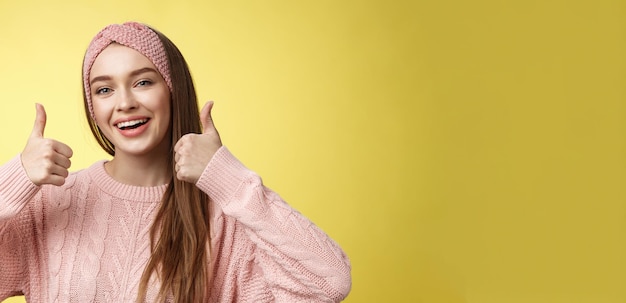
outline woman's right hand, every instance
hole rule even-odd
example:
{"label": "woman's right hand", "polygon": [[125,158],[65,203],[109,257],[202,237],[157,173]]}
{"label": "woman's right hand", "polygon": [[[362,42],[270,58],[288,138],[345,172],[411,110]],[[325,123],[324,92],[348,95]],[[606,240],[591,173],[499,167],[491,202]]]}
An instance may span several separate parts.
{"label": "woman's right hand", "polygon": [[25,147],[21,154],[21,162],[28,176],[33,183],[39,186],[45,184],[50,184],[59,186],[65,184],[65,179],[69,174],[68,169],[71,164],[70,158],[72,157],[73,153],[72,149],[67,145],[52,139],[47,139],[43,137],[46,123],[46,112],[42,104],[36,104],[36,117],[34,127]]}

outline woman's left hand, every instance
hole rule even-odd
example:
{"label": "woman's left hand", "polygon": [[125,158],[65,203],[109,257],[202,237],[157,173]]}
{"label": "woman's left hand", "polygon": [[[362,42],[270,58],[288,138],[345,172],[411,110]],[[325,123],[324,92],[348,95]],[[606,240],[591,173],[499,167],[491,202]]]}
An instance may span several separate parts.
{"label": "woman's left hand", "polygon": [[219,134],[215,127],[211,116],[211,112],[214,102],[210,101],[205,104],[200,113],[203,130],[203,134],[187,134],[181,137],[174,147],[175,157],[175,176],[180,180],[195,184],[198,180],[206,167],[213,156],[222,145]]}

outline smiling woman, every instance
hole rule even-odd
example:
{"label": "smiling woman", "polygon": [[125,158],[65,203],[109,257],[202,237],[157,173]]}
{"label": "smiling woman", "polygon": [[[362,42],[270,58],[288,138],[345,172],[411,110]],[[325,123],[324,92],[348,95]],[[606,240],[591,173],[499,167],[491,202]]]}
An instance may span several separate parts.
{"label": "smiling woman", "polygon": [[245,167],[222,143],[211,116],[213,102],[209,102],[199,111],[190,72],[180,51],[166,36],[143,24],[129,22],[107,26],[96,35],[88,47],[83,64],[84,103],[86,116],[96,140],[113,158],[109,161],[99,161],[87,169],[69,173],[73,151],[67,144],[43,137],[47,117],[43,106],[38,103],[35,125],[24,150],[0,168],[0,300],[23,293],[28,301],[38,302],[295,302],[300,301],[333,302],[345,299],[351,287],[350,263],[342,250],[332,239],[263,184],[259,176]]}

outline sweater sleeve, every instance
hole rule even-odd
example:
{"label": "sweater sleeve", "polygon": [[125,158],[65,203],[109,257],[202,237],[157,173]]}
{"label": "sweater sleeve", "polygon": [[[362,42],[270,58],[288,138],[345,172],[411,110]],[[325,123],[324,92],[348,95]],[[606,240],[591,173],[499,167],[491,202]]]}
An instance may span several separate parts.
{"label": "sweater sleeve", "polygon": [[40,187],[34,184],[28,177],[22,165],[20,156],[18,155],[2,166],[0,168],[0,223],[4,222],[12,218],[19,213],[33,196],[39,191]]}
{"label": "sweater sleeve", "polygon": [[212,201],[220,207],[225,215],[233,218],[246,228],[247,241],[254,243],[253,257],[264,275],[264,279],[275,295],[292,291],[293,297],[316,302],[337,302],[343,300],[348,294],[351,288],[351,266],[348,258],[341,248],[325,233],[304,216],[292,208],[275,193],[263,185],[261,178],[255,173],[249,170],[230,153],[226,147],[221,147],[214,156],[196,184],[199,188],[208,194]]}
{"label": "sweater sleeve", "polygon": [[20,156],[17,156],[0,167],[0,302],[8,297],[22,294],[26,281],[27,269],[26,254],[23,244],[29,240],[23,238],[24,235],[21,230],[28,227],[27,216],[23,215],[22,211],[28,203],[39,191],[39,187],[32,183],[26,174],[21,164]]}

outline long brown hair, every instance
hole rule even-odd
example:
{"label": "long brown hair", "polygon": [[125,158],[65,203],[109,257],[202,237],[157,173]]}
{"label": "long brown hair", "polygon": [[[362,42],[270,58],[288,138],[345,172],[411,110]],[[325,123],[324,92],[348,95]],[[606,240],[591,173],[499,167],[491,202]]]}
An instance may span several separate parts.
{"label": "long brown hair", "polygon": [[[164,301],[169,294],[173,294],[174,302],[202,302],[207,300],[209,295],[209,267],[210,235],[208,197],[193,184],[179,180],[172,176],[150,231],[152,253],[141,278],[137,302],[145,301],[148,286],[153,273],[156,273],[161,285],[158,295],[158,301]],[[188,66],[180,51],[164,34],[152,29],[157,34],[163,45],[168,58],[172,83],[171,100],[170,104],[171,110],[170,124],[171,130],[170,152],[168,158],[173,173],[175,169],[173,146],[185,134],[202,132],[195,90]],[[115,156],[115,145],[105,137],[90,114],[86,96],[87,92],[83,88],[83,93],[85,110],[91,131],[102,148],[111,155]]]}

